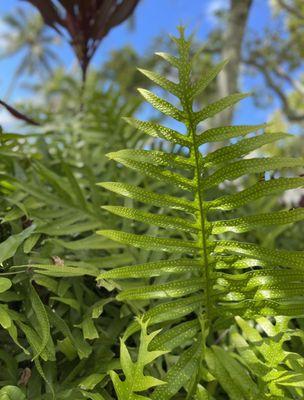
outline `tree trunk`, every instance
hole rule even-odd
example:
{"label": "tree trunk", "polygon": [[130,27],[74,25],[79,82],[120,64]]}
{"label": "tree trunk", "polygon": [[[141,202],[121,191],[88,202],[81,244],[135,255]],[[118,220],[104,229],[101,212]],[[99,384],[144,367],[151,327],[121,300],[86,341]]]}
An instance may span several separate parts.
{"label": "tree trunk", "polygon": [[[223,35],[222,59],[228,59],[229,62],[219,76],[217,81],[218,87],[218,96],[221,98],[238,91],[238,80],[241,61],[241,54],[246,25],[248,17],[253,0],[230,0],[230,7],[228,11],[227,21],[227,25]],[[233,108],[229,108],[221,113],[217,122],[218,125],[231,125],[233,118]]]}

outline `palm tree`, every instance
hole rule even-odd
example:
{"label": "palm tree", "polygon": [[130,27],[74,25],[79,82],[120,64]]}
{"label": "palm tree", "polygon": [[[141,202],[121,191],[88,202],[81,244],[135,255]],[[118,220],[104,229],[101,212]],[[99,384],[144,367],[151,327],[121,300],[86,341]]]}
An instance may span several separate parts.
{"label": "palm tree", "polygon": [[60,60],[52,49],[52,46],[59,43],[59,37],[51,35],[42,18],[39,14],[26,13],[22,8],[17,8],[14,14],[7,15],[4,19],[7,29],[2,35],[1,41],[3,42],[2,50],[0,53],[0,58],[4,58],[16,55],[21,54],[21,59],[14,73],[5,97],[9,97],[16,85],[18,79],[23,75],[38,75],[44,79],[51,75],[54,66],[60,64]]}

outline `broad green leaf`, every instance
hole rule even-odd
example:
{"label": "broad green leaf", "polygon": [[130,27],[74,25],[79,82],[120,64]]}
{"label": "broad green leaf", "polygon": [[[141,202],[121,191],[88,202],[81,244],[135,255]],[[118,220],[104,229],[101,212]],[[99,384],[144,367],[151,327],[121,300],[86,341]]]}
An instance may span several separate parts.
{"label": "broad green leaf", "polygon": [[161,151],[155,150],[133,150],[125,149],[112,153],[108,153],[107,156],[112,159],[131,160],[140,162],[149,163],[156,165],[164,166],[177,169],[182,168],[186,169],[193,170],[195,166],[193,160],[189,157],[181,156],[176,154],[172,154]]}
{"label": "broad green leaf", "polygon": [[81,390],[81,394],[85,397],[82,398],[93,400],[106,400],[105,397],[98,393],[89,392],[84,390]]}
{"label": "broad green leaf", "polygon": [[155,276],[159,276],[165,274],[180,274],[190,272],[194,272],[198,271],[201,266],[201,262],[196,260],[188,259],[172,259],[163,261],[153,262],[142,264],[112,269],[112,270],[103,272],[99,275],[97,279],[108,279],[106,278],[115,279],[142,278],[146,278]]}
{"label": "broad green leaf", "polygon": [[115,161],[120,163],[127,167],[137,171],[157,180],[159,180],[165,183],[171,184],[180,188],[184,190],[192,192],[194,188],[191,180],[179,174],[163,168],[157,165],[153,165],[147,162],[142,161],[128,160],[119,156],[119,153],[110,153],[108,156]]}
{"label": "broad green leaf", "polygon": [[12,235],[7,239],[4,242],[0,243],[0,264],[1,264],[6,260],[14,256],[16,252],[19,247],[24,241],[26,239],[31,235],[36,228],[36,227],[37,226],[33,225],[18,234]]}
{"label": "broad green leaf", "polygon": [[70,185],[69,184],[67,180],[66,180],[61,176],[52,171],[44,165],[41,163],[36,161],[34,165],[39,174],[50,184],[51,184],[57,193],[62,199],[68,203],[72,202]]}
{"label": "broad green leaf", "polygon": [[50,337],[50,325],[47,313],[43,304],[41,300],[33,286],[31,284],[30,289],[30,299],[39,327],[37,330],[41,336],[41,342],[38,349],[37,353],[35,356],[36,359],[42,352],[46,347],[49,341]]}
{"label": "broad green leaf", "polygon": [[22,390],[16,386],[12,386],[8,385],[9,386],[5,386],[0,389],[0,400],[26,400],[26,397]]}
{"label": "broad green leaf", "polygon": [[180,133],[174,130],[155,123],[142,121],[132,118],[124,118],[128,123],[141,131],[155,138],[160,138],[166,140],[175,144],[178,144],[182,146],[187,146],[191,145],[191,140],[187,136]]}
{"label": "broad green leaf", "polygon": [[208,203],[208,207],[212,209],[231,210],[242,206],[260,198],[276,193],[286,190],[303,187],[304,185],[304,177],[299,177],[297,178],[282,178],[272,179],[267,181],[259,182],[252,186],[237,193],[229,195],[223,196],[219,198]]}
{"label": "broad green leaf", "polygon": [[166,100],[162,99],[153,93],[145,89],[138,89],[139,92],[147,102],[148,102],[155,108],[166,115],[171,117],[179,121],[183,121],[184,119],[184,115],[182,111],[178,109],[168,102]]}
{"label": "broad green leaf", "polygon": [[28,355],[30,354],[28,350],[24,348],[18,339],[18,333],[17,328],[13,321],[11,319],[11,324],[9,328],[7,328],[7,331],[9,334],[14,343],[24,352],[24,354]]}
{"label": "broad green leaf", "polygon": [[85,319],[84,320],[81,324],[81,325],[83,332],[84,339],[89,339],[91,340],[100,338],[99,337],[99,335],[94,323],[94,322],[91,317],[89,317]]}
{"label": "broad green leaf", "polygon": [[247,97],[248,97],[248,94],[243,94],[238,93],[227,96],[224,98],[208,105],[200,111],[194,113],[194,120],[196,124],[208,118],[210,118],[229,107],[233,106],[234,104]]}
{"label": "broad green leaf", "polygon": [[197,242],[185,241],[178,239],[172,239],[160,238],[143,235],[139,235],[125,232],[121,232],[113,230],[102,230],[97,232],[97,233],[106,237],[114,241],[118,241],[120,243],[133,246],[138,247],[149,250],[162,251],[168,251],[182,253],[187,252],[191,254],[196,253],[198,250]]}
{"label": "broad green leaf", "polygon": [[82,189],[79,184],[78,180],[75,177],[71,169],[68,164],[64,163],[63,164],[63,169],[69,181],[70,185],[71,188],[77,201],[74,203],[78,204],[78,202],[79,202],[83,209],[87,209],[87,203],[85,198],[85,194],[84,194]]}
{"label": "broad green leaf", "polygon": [[203,282],[196,279],[192,279],[180,281],[175,281],[160,285],[154,285],[143,287],[126,290],[121,292],[117,297],[118,300],[126,300],[124,299],[133,300],[145,299],[166,298],[172,298],[185,296],[185,295],[194,293],[202,289],[203,289]]}
{"label": "broad green leaf", "polygon": [[81,381],[78,385],[81,389],[86,390],[93,390],[95,387],[97,385],[103,380],[106,375],[105,374],[101,374],[95,373],[88,376],[81,380]]}
{"label": "broad green leaf", "polygon": [[216,221],[213,225],[212,232],[217,234],[229,231],[239,233],[248,231],[260,227],[272,225],[276,225],[287,224],[299,221],[304,219],[304,209],[299,208],[287,211],[281,211],[256,215],[233,219],[220,221]]}
{"label": "broad green leaf", "polygon": [[195,400],[213,400],[214,398],[210,396],[210,395],[205,388],[204,388],[200,385],[198,385],[195,397]]}
{"label": "broad green leaf", "polygon": [[226,140],[233,138],[247,135],[249,133],[254,132],[267,127],[267,124],[261,124],[259,125],[248,125],[232,126],[228,126],[213,128],[207,130],[197,135],[196,142],[198,146],[199,146],[205,143],[225,141]]}
{"label": "broad green leaf", "polygon": [[124,340],[121,340],[120,354],[121,366],[126,378],[122,381],[119,377],[116,372],[112,371],[111,370],[110,375],[114,385],[118,400],[134,400],[146,397],[136,394],[136,392],[142,392],[156,386],[165,384],[164,382],[151,376],[144,374],[144,367],[151,363],[155,359],[166,353],[166,351],[155,350],[150,352],[148,349],[149,345],[153,339],[160,331],[155,331],[149,334],[147,332],[147,328],[148,324],[138,320],[141,327],[140,344],[138,352],[137,360],[133,362],[125,343]]}
{"label": "broad green leaf", "polygon": [[262,260],[274,263],[276,263],[281,266],[298,268],[303,269],[304,263],[304,252],[300,252],[283,250],[270,249],[253,244],[249,243],[232,241],[218,241],[214,251],[219,252],[228,251],[236,254],[254,257],[257,260]]}
{"label": "broad green leaf", "polygon": [[146,76],[152,81],[166,90],[179,97],[182,93],[180,91],[179,85],[171,81],[157,73],[144,69],[138,68],[139,71]]}
{"label": "broad green leaf", "polygon": [[254,398],[258,398],[259,394],[260,394],[258,388],[252,380],[249,375],[231,355],[219,347],[213,346],[212,349],[208,349],[206,361],[213,375],[217,378],[221,385],[233,400],[249,400]]}
{"label": "broad green leaf", "polygon": [[84,232],[89,232],[96,229],[103,227],[103,223],[97,220],[93,221],[86,221],[82,222],[80,221],[87,217],[83,214],[80,218],[75,214],[72,218],[71,217],[72,221],[66,219],[64,223],[62,223],[62,218],[59,218],[59,222],[57,219],[53,224],[49,224],[39,227],[39,232],[46,234],[50,236],[61,236],[74,235],[78,235]]}
{"label": "broad green leaf", "polygon": [[60,317],[56,312],[54,312],[49,308],[47,308],[48,318],[49,316],[50,323],[54,326],[61,332],[70,340],[78,354],[80,359],[86,358],[90,355],[91,351],[92,351],[90,347],[84,340],[80,340],[79,338],[72,334],[72,333],[69,327],[65,321],[65,320]]}
{"label": "broad green leaf", "polygon": [[264,145],[281,139],[290,137],[291,135],[284,133],[279,132],[277,133],[268,133],[256,136],[252,138],[244,139],[235,144],[223,147],[212,152],[208,154],[205,158],[205,163],[212,164],[227,163],[227,162],[240,157],[243,155],[247,154],[254,150],[259,148]]}
{"label": "broad green leaf", "polygon": [[192,376],[196,371],[198,366],[200,355],[200,348],[201,344],[199,340],[198,342],[191,347],[182,354],[179,359],[169,370],[165,377],[166,385],[160,386],[156,388],[151,397],[151,399],[156,400],[160,399],[164,400],[168,400],[172,399],[175,394],[190,380]]}
{"label": "broad green leaf", "polygon": [[9,314],[4,306],[0,304],[0,324],[4,329],[8,329],[11,327],[12,323],[12,321]]}
{"label": "broad green leaf", "polygon": [[300,158],[291,158],[274,157],[270,158],[258,158],[246,159],[228,164],[228,165],[218,170],[213,174],[208,177],[204,180],[204,184],[205,188],[209,188],[214,186],[226,180],[233,180],[243,175],[250,173],[250,174],[275,170],[280,169],[295,167],[302,167],[304,164],[304,159]]}
{"label": "broad green leaf", "polygon": [[202,76],[193,86],[190,91],[191,100],[205,90],[208,86],[214,79],[225,66],[228,62],[226,60],[219,63],[208,71],[207,73],[202,75]]}
{"label": "broad green leaf", "polygon": [[[55,361],[55,356],[53,351],[51,354],[51,350],[55,350],[53,348],[45,346],[42,349],[42,344],[40,335],[31,327],[26,324],[22,323],[21,321],[17,321],[17,323],[19,327],[23,332],[33,352],[33,358],[31,358],[35,361],[40,357],[45,361],[49,360],[50,361]],[[46,343],[49,344],[49,341]]]}
{"label": "broad green leaf", "polygon": [[[202,298],[201,293],[197,295],[188,297],[184,299],[172,300],[169,302],[162,303],[149,309],[143,316],[144,321],[148,320],[151,325],[163,322],[171,321],[177,319],[183,318],[183,317],[192,313],[198,310],[202,302]],[[131,335],[139,330],[140,326],[138,322],[134,322],[126,331],[124,337],[127,338]]]}
{"label": "broad green leaf", "polygon": [[8,278],[0,277],[0,293],[3,293],[10,289],[12,285],[12,283]]}
{"label": "broad green leaf", "polygon": [[93,268],[89,265],[88,268],[75,267],[69,266],[58,266],[53,264],[51,265],[38,264],[34,264],[30,266],[36,272],[50,276],[57,277],[61,277],[86,276],[84,275],[93,276],[97,276],[98,274],[98,270],[97,268]]}
{"label": "broad green leaf", "polygon": [[67,305],[75,310],[79,312],[81,311],[81,306],[78,301],[74,298],[68,298],[64,297],[52,296],[51,299],[62,303]]}
{"label": "broad green leaf", "polygon": [[159,226],[164,228],[180,230],[196,233],[198,231],[198,227],[190,220],[158,214],[154,214],[141,211],[136,209],[116,206],[103,206],[102,208],[112,213],[120,216],[125,218],[132,219],[137,221],[146,223],[150,225],[154,225]]}
{"label": "broad green leaf", "polygon": [[160,57],[167,61],[168,62],[173,66],[175,67],[179,67],[180,66],[180,62],[179,59],[168,53],[164,52],[156,52],[155,54]]}
{"label": "broad green leaf", "polygon": [[67,249],[77,251],[86,250],[90,249],[91,250],[103,250],[101,249],[108,250],[118,248],[120,247],[115,243],[104,238],[102,238],[99,236],[94,234],[82,239],[75,240],[71,241],[67,241],[58,239],[52,239],[52,243],[53,242]]}
{"label": "broad green leaf", "polygon": [[34,247],[37,243],[41,236],[41,234],[39,233],[33,233],[32,235],[25,240],[23,247],[24,251],[26,254],[31,252]]}
{"label": "broad green leaf", "polygon": [[154,338],[150,345],[149,349],[153,350],[158,349],[171,351],[173,349],[186,343],[194,337],[200,329],[200,325],[197,319],[182,323],[171,328],[165,332],[162,332]]}
{"label": "broad green leaf", "polygon": [[[196,205],[189,201],[188,201],[163,194],[154,193],[142,188],[127,184],[120,183],[114,182],[106,182],[98,184],[108,190],[112,191],[123,196],[139,201],[143,203],[152,204],[159,207],[167,207],[181,210],[189,212],[193,212],[197,210]],[[303,180],[304,183],[304,177]]]}

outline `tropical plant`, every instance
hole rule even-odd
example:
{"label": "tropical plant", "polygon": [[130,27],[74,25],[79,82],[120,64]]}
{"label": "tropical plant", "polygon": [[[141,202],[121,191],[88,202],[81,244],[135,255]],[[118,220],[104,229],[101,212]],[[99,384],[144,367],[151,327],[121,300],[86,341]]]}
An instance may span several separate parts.
{"label": "tropical plant", "polygon": [[[157,386],[150,398],[155,399],[172,399],[185,387],[190,400],[196,392],[204,393],[203,388],[198,388],[198,383],[208,370],[218,379],[217,369],[224,374],[219,361],[223,356],[223,351],[209,348],[216,332],[231,325],[234,317],[252,318],[264,316],[299,316],[303,314],[303,266],[304,258],[301,252],[269,248],[239,240],[232,240],[225,236],[228,232],[241,233],[265,227],[292,223],[303,219],[303,208],[230,218],[230,212],[263,197],[292,188],[304,186],[304,177],[290,176],[291,170],[303,167],[303,158],[273,157],[247,157],[251,152],[268,143],[287,138],[288,134],[267,132],[251,136],[246,135],[263,129],[266,125],[244,126],[226,126],[202,130],[202,123],[247,96],[239,93],[233,94],[197,110],[195,103],[196,96],[201,93],[225,66],[225,62],[220,63],[194,83],[191,75],[190,40],[186,39],[182,28],[180,38],[174,38],[178,51],[177,56],[166,53],[157,53],[178,70],[178,81],[174,82],[154,72],[142,70],[146,76],[178,99],[178,103],[173,104],[149,91],[140,89],[140,93],[153,107],[177,121],[173,126],[184,124],[186,131],[182,133],[163,125],[127,118],[130,124],[150,136],[173,143],[183,149],[180,153],[147,149],[143,150],[122,150],[108,154],[109,158],[150,178],[150,188],[155,179],[168,186],[172,185],[178,192],[164,188],[153,191],[140,186],[117,182],[107,182],[99,184],[104,188],[135,201],[137,207],[107,206],[103,208],[119,216],[148,225],[159,227],[160,237],[117,230],[100,230],[99,234],[128,246],[159,253],[157,260],[113,269],[100,274],[99,279],[116,281],[121,290],[115,299],[128,303],[137,313],[144,309],[144,321],[149,321],[149,325],[159,324],[166,329],[165,337],[172,347],[183,346],[190,340],[192,346],[181,353],[178,363],[170,369],[163,379],[168,384]],[[224,378],[218,380],[231,399],[269,398],[270,392],[261,391],[244,371],[241,376],[247,378],[246,383],[238,388],[236,384],[231,389]],[[222,193],[216,197],[214,188],[247,175],[248,174],[263,174],[262,180],[258,177],[254,184],[233,194]],[[225,146],[204,155],[205,144],[225,141]],[[135,321],[124,334],[126,338],[137,331],[141,325]],[[233,359],[227,362],[227,374],[234,367],[236,372],[242,367]],[[141,209],[140,203],[152,205],[150,212]],[[274,179],[267,179],[267,171],[276,171]],[[129,399],[141,398],[136,389]],[[240,138],[236,143],[226,142],[233,138]],[[282,172],[277,175],[280,170],[288,170],[286,177]],[[301,383],[297,381],[293,386],[301,388]],[[184,196],[176,195],[182,189]],[[135,286],[133,279],[140,283]]]}
{"label": "tropical plant", "polygon": [[122,382],[118,375],[113,371],[110,372],[115,388],[119,400],[134,399],[150,399],[147,397],[134,395],[134,392],[141,392],[149,389],[152,387],[165,384],[165,382],[151,376],[144,375],[144,367],[160,356],[166,353],[166,351],[156,350],[149,351],[149,346],[153,340],[158,334],[161,331],[155,331],[149,334],[147,332],[148,322],[138,321],[141,327],[141,331],[140,344],[138,352],[138,356],[136,362],[133,362],[128,350],[123,339],[122,338],[120,347],[121,357],[121,366],[125,374],[125,378]]}
{"label": "tropical plant", "polygon": [[[65,399],[71,396],[77,399],[102,396],[94,389],[104,381],[108,371],[115,366],[114,355],[109,349],[116,343],[128,324],[130,317],[119,319],[119,307],[112,305],[108,314],[107,309],[111,300],[104,297],[104,290],[96,285],[96,278],[100,271],[100,265],[115,266],[127,261],[132,262],[133,254],[126,249],[95,234],[96,229],[115,224],[98,205],[109,203],[109,196],[98,189],[95,183],[103,177],[116,175],[120,172],[114,166],[110,167],[104,155],[107,149],[124,146],[132,138],[134,131],[121,119],[121,115],[131,114],[139,105],[139,101],[130,99],[125,104],[115,90],[101,90],[100,86],[87,80],[88,93],[86,104],[80,117],[76,117],[79,107],[79,86],[69,80],[59,81],[69,87],[70,94],[75,91],[74,102],[65,103],[65,92],[60,97],[62,114],[48,114],[48,104],[38,112],[44,120],[44,126],[23,135],[11,134],[1,134],[1,168],[0,191],[1,195],[0,258],[2,279],[11,278],[11,287],[0,295],[1,312],[0,319],[1,326],[0,334],[4,349],[0,354],[0,386],[15,386],[20,385],[28,397],[33,399],[52,398],[52,390],[56,399]],[[40,353],[38,349],[44,347],[45,337],[51,338],[46,349]],[[21,362],[5,354],[21,355]],[[103,368],[98,365],[99,357],[103,359]],[[53,367],[55,359],[61,368]],[[71,121],[66,121],[66,115],[71,115]],[[33,304],[39,304],[39,311]],[[112,136],[106,140],[111,130]],[[34,309],[38,319],[33,314]]]}
{"label": "tropical plant", "polygon": [[66,34],[70,37],[70,43],[74,50],[82,70],[82,80],[85,81],[88,67],[90,62],[104,37],[108,34],[111,29],[121,23],[129,17],[135,9],[140,0],[113,0],[109,1],[105,0],[97,0],[99,1],[88,0],[84,2],[80,0],[68,0],[59,2],[52,0],[25,0],[38,9],[46,24],[52,28],[59,34],[63,36]]}
{"label": "tropical plant", "polygon": [[[161,61],[148,63],[157,67],[158,73],[141,70],[158,88],[157,95],[145,89],[140,92],[164,116],[152,115],[149,123],[131,117],[150,112],[130,91],[138,79],[133,76],[127,90],[121,82],[119,65],[113,77],[104,71],[90,71],[85,84],[59,70],[39,89],[40,105],[21,105],[22,112],[31,115],[41,125],[29,128],[22,134],[0,133],[0,341],[0,400],[64,400],[136,400],[203,400],[301,400],[304,396],[303,379],[303,256],[300,238],[290,239],[288,235],[299,236],[303,225],[292,223],[303,219],[303,208],[291,209],[274,195],[290,188],[303,187],[304,177],[296,175],[303,166],[303,159],[288,157],[287,153],[299,154],[284,143],[291,136],[264,125],[214,127],[219,112],[237,103],[244,95],[234,94],[211,104],[207,104],[214,91],[215,80],[226,62],[218,63],[200,77],[198,61],[204,57],[199,53],[192,55],[191,42],[181,29],[180,38],[174,38],[177,54],[159,53]],[[275,150],[269,147],[276,141],[284,139]],[[159,70],[167,73],[173,80],[161,76]],[[275,249],[276,245],[285,245],[289,250]],[[213,61],[207,57],[203,69]]]}
{"label": "tropical plant", "polygon": [[7,91],[7,97],[12,94],[13,89],[16,84],[18,79],[23,75],[32,75],[36,74],[46,79],[52,72],[55,65],[59,65],[60,61],[52,46],[58,44],[58,39],[48,31],[39,14],[26,13],[22,8],[17,8],[14,14],[7,15],[4,19],[4,23],[7,28],[3,34],[2,38],[4,45],[0,57],[4,58],[21,54],[21,59],[14,73],[9,87]]}

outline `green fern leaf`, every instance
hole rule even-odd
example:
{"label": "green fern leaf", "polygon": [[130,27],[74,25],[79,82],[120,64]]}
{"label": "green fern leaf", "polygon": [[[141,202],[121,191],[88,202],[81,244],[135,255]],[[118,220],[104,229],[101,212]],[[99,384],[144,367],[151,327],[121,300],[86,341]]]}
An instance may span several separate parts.
{"label": "green fern leaf", "polygon": [[304,178],[301,177],[297,178],[282,178],[272,179],[268,181],[259,182],[237,193],[226,196],[226,195],[214,200],[213,200],[208,203],[208,209],[215,209],[228,211],[229,210],[235,209],[254,201],[260,198],[271,195],[278,192],[295,188],[299,188],[304,186]]}
{"label": "green fern leaf", "polygon": [[182,354],[177,362],[168,372],[165,378],[166,385],[160,386],[156,388],[151,398],[152,400],[156,400],[160,399],[164,400],[168,400],[172,399],[175,394],[188,382],[196,371],[198,366],[201,352],[200,345],[201,347],[201,342],[199,341],[196,343]]}
{"label": "green fern leaf", "polygon": [[153,339],[149,348],[152,350],[159,349],[166,350],[170,351],[179,346],[183,345],[189,340],[196,336],[196,335],[200,329],[200,324],[196,319],[194,320],[185,322],[176,326],[165,332],[162,332]]}
{"label": "green fern leaf", "polygon": [[[169,208],[176,209],[188,212],[193,212],[197,211],[197,207],[189,201],[179,198],[175,198],[172,196],[154,193],[145,189],[128,184],[124,184],[115,182],[108,182],[104,183],[100,183],[99,186],[103,187],[109,190],[121,195],[138,201],[143,203],[150,204],[160,207],[165,207]],[[303,185],[304,183],[304,177],[303,179]]]}
{"label": "green fern leaf", "polygon": [[0,277],[0,293],[3,293],[10,289],[11,285],[12,287],[12,282],[7,278]]}
{"label": "green fern leaf", "polygon": [[225,390],[231,400],[253,400],[258,398],[262,399],[264,398],[263,393],[260,392],[257,386],[247,372],[238,361],[237,361],[228,353],[223,349],[214,345],[212,348],[207,350],[206,362],[212,374],[214,375]]}
{"label": "green fern leaf", "polygon": [[123,339],[122,338],[120,347],[121,355],[120,353],[121,367],[125,376],[125,380],[122,381],[117,373],[113,371],[109,372],[112,380],[119,400],[130,400],[149,399],[148,397],[135,393],[145,391],[155,386],[162,385],[166,382],[144,374],[144,367],[160,356],[166,353],[166,351],[158,350],[153,350],[149,351],[148,347],[151,342],[160,331],[155,331],[149,334],[147,332],[148,322],[143,322],[142,320],[138,319],[141,329],[140,344],[137,359],[134,363],[132,360],[130,354]]}
{"label": "green fern leaf", "polygon": [[[289,318],[283,317],[276,317],[274,323],[264,317],[257,318],[254,325],[252,320],[250,323],[240,317],[236,317],[236,321],[241,331],[233,330],[231,337],[232,344],[238,353],[238,357],[242,362],[255,377],[267,398],[289,399],[303,397],[303,357],[285,350],[283,346],[287,346],[288,342],[294,337],[299,336],[304,337],[302,331],[288,329]],[[295,388],[297,391],[297,397],[293,396]]]}
{"label": "green fern leaf", "polygon": [[210,163],[210,165],[222,163],[226,163],[252,151],[259,148],[264,145],[281,139],[289,137],[290,135],[283,133],[274,133],[261,135],[255,137],[242,140],[236,144],[227,147],[221,148],[217,150],[206,155],[205,160],[206,164]]}
{"label": "green fern leaf", "polygon": [[3,400],[26,400],[26,397],[22,390],[16,386],[5,386],[1,388],[0,393],[0,399]]}
{"label": "green fern leaf", "polygon": [[[173,82],[153,72],[143,71],[148,78],[178,98],[179,102],[173,104],[144,89],[139,90],[144,98],[157,110],[185,125],[185,134],[158,124],[131,119],[127,121],[139,130],[155,138],[177,144],[186,149],[177,154],[174,150],[176,146],[163,146],[164,151],[146,150],[122,150],[108,154],[111,159],[158,182],[153,191],[125,183],[111,182],[100,183],[102,187],[122,196],[152,207],[139,207],[107,206],[103,208],[117,215],[150,227],[149,234],[142,234],[111,230],[101,230],[96,233],[127,246],[133,246],[158,253],[156,261],[131,265],[100,273],[97,279],[122,280],[121,291],[116,298],[120,301],[146,300],[142,303],[147,309],[142,320],[151,324],[162,323],[165,328],[160,348],[172,348],[180,343],[183,337],[182,327],[187,327],[183,318],[194,312],[198,317],[189,328],[189,339],[199,342],[202,328],[198,322],[203,320],[204,338],[212,330],[218,317],[281,315],[303,315],[304,309],[303,295],[304,291],[303,276],[304,256],[303,252],[271,249],[251,243],[217,237],[228,232],[241,233],[265,227],[292,223],[304,219],[303,210],[280,211],[232,218],[223,214],[261,198],[290,189],[304,186],[304,178],[290,175],[292,170],[298,171],[304,164],[304,158],[276,157],[247,157],[251,152],[268,143],[287,138],[288,134],[280,133],[261,133],[266,124],[217,127],[201,132],[200,123],[233,105],[248,95],[232,94],[197,111],[196,96],[207,87],[226,63],[220,63],[195,83],[191,73],[190,42],[181,30],[180,38],[174,38],[178,49],[178,57],[163,53],[158,54],[178,70],[178,82]],[[189,371],[184,375],[178,370],[167,373],[167,385],[156,387],[152,399],[168,399],[176,394],[199,366],[187,361],[186,353],[192,354],[195,344],[183,353],[179,367]],[[223,183],[247,176],[271,171],[280,172],[287,169],[289,178],[283,176],[265,181],[258,181],[234,194],[221,193]],[[209,358],[216,371],[220,368],[224,369],[228,379],[232,380],[230,368],[239,368],[234,359],[225,359],[225,366],[220,364],[221,353],[216,349],[209,349]],[[229,140],[233,138],[240,139],[234,144],[225,142],[222,147],[214,151],[202,153],[201,145]],[[233,398],[252,398],[245,386],[235,384],[230,389]],[[123,396],[122,383],[114,372],[113,377],[119,398]],[[137,320],[125,332],[125,339],[141,328]],[[254,383],[248,378],[246,384],[255,397],[257,392]],[[174,191],[166,194],[167,185],[173,185]],[[137,283],[128,284],[127,279],[137,279]],[[180,373],[181,383],[175,377]],[[258,131],[257,135],[245,136]],[[190,391],[195,393],[196,387]]]}
{"label": "green fern leaf", "polygon": [[229,139],[247,135],[248,133],[255,132],[266,127],[266,124],[261,124],[259,125],[253,125],[233,126],[229,126],[214,128],[205,131],[198,134],[197,140],[197,144],[200,145],[207,143],[217,142],[224,141]]}
{"label": "green fern leaf", "polygon": [[31,286],[30,295],[29,293],[32,306],[34,311],[40,328],[39,333],[41,336],[41,343],[37,350],[37,354],[35,354],[35,358],[39,356],[46,348],[51,338],[50,333],[50,325],[47,313],[43,304],[41,300],[33,286]]}

